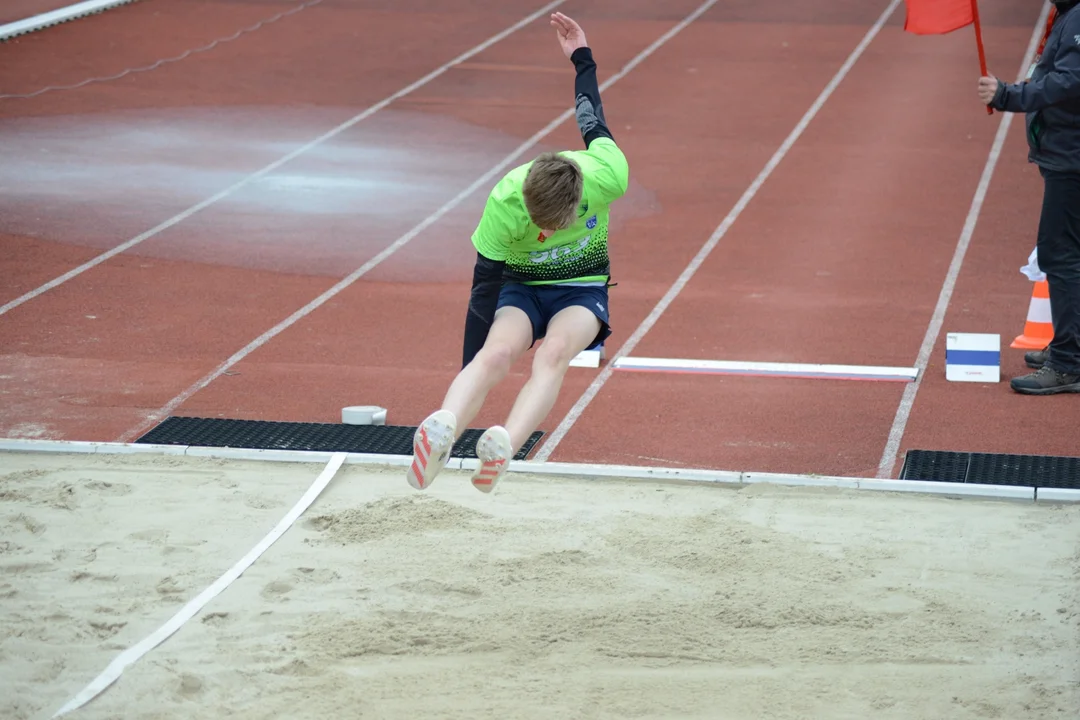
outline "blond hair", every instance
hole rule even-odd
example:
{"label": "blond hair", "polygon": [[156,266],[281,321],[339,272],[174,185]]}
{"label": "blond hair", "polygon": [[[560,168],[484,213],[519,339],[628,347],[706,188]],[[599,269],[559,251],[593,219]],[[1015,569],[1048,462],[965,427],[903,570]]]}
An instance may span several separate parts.
{"label": "blond hair", "polygon": [[577,209],[583,193],[583,176],[580,166],[573,160],[554,152],[546,152],[536,158],[530,168],[523,185],[524,201],[531,219],[540,229],[556,231],[572,226],[577,218]]}

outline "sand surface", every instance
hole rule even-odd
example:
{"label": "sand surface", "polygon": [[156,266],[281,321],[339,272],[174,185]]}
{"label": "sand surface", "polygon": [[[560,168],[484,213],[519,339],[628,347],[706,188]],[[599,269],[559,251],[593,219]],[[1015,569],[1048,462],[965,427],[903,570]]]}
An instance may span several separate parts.
{"label": "sand surface", "polygon": [[[320,499],[252,568],[172,637],[130,668],[116,684],[71,717],[100,718],[633,718],[934,720],[1076,718],[1080,713],[1080,507],[764,486],[741,489],[510,476],[490,498],[474,491],[463,474],[447,473],[424,495],[410,490],[401,473],[345,465]],[[0,464],[0,718],[47,718],[99,674],[118,653],[149,635],[258,543],[309,487],[322,465],[254,463],[175,457],[6,454]]]}

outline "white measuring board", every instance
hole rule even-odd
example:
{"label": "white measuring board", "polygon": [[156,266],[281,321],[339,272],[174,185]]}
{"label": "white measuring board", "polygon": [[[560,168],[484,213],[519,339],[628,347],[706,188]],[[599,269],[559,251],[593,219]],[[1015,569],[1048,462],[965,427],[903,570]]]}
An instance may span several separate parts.
{"label": "white measuring board", "polygon": [[912,382],[918,377],[918,369],[914,367],[897,367],[784,363],[662,358],[643,358],[624,357],[614,361],[615,370],[638,372],[732,375],[813,379],[833,379],[875,381]]}
{"label": "white measuring board", "polygon": [[994,334],[948,333],[946,340],[946,379],[955,382],[1000,382],[1001,346],[1001,335]]}

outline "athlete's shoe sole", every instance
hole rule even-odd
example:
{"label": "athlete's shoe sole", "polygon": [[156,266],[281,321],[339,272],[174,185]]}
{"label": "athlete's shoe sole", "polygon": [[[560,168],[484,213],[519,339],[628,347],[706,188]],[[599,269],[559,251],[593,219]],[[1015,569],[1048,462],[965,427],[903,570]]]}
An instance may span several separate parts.
{"label": "athlete's shoe sole", "polygon": [[456,427],[456,419],[453,414],[445,410],[440,410],[427,417],[416,430],[413,442],[413,459],[407,474],[408,483],[415,489],[422,490],[429,488],[438,474],[447,464],[455,441]]}
{"label": "athlete's shoe sole", "polygon": [[478,490],[485,493],[491,493],[509,468],[513,453],[510,437],[506,429],[500,426],[496,426],[486,430],[477,443],[476,453],[480,462],[480,466],[474,473],[471,479],[473,486]]}

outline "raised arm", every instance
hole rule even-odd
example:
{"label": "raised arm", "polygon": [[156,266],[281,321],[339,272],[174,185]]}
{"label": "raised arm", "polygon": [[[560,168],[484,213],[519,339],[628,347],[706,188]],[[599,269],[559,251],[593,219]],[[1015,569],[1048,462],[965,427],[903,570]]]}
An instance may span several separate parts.
{"label": "raised arm", "polygon": [[599,137],[613,138],[605,120],[597,78],[596,66],[591,49],[588,45],[584,32],[576,22],[562,13],[554,13],[551,17],[551,25],[555,27],[560,44],[566,57],[572,61],[576,69],[575,94],[576,118],[586,149]]}

